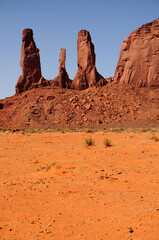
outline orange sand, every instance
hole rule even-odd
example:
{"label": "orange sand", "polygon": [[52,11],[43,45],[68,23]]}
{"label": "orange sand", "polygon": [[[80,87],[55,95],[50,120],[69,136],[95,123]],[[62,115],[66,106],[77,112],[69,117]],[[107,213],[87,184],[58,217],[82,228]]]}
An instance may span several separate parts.
{"label": "orange sand", "polygon": [[[32,133],[6,133],[0,133],[0,240],[39,240],[43,239],[52,240],[74,240],[78,239],[87,240],[116,240],[120,239],[125,240],[159,240],[159,143],[151,139],[153,133],[115,133],[111,132],[81,133],[62,133],[58,132]],[[95,146],[89,147],[85,147],[85,139],[91,136],[95,140]],[[111,139],[113,146],[106,148],[103,143],[105,138]],[[158,133],[154,134],[159,137]]]}

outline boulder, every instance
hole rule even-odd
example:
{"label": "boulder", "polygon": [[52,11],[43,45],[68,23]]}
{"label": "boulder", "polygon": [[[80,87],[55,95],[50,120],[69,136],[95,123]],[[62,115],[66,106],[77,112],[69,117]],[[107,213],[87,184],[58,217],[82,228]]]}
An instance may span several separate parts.
{"label": "boulder", "polygon": [[95,60],[96,56],[95,55],[94,46],[91,40],[91,37],[89,32],[85,30],[81,30],[78,34],[77,46],[78,56],[78,69],[75,77],[73,80],[72,84],[72,88],[76,89],[81,90],[85,89],[89,87],[105,85],[107,83],[105,79],[97,72],[95,65]]}
{"label": "boulder", "polygon": [[140,28],[131,33],[130,36],[125,39],[122,45],[119,58],[115,72],[114,81],[118,82],[125,83],[140,87],[148,86],[151,87],[159,87],[159,18],[152,22],[148,23],[144,25]]}
{"label": "boulder", "polygon": [[24,29],[22,35],[22,40],[21,55],[21,59],[20,63],[22,71],[22,75],[19,78],[16,84],[15,88],[16,94],[18,94],[31,88],[32,88],[32,86],[39,82],[42,76],[41,73],[41,66],[40,62],[39,49],[37,48],[33,38],[33,33],[32,29]]}

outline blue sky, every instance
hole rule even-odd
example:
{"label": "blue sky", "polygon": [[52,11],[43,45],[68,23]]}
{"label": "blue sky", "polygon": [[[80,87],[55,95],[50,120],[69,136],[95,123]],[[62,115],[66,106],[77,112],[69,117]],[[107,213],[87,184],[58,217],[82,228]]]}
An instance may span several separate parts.
{"label": "blue sky", "polygon": [[118,59],[122,42],[131,32],[147,22],[151,22],[159,17],[159,0],[135,0],[131,1],[127,0],[77,0],[4,0],[0,0],[0,31],[1,35],[0,40],[0,99],[16,94],[14,88],[18,78],[21,74],[20,60],[22,31],[25,28],[32,28],[34,32],[34,39],[38,48],[40,49],[40,54],[42,74],[46,79],[52,79],[58,75],[59,55],[61,48],[66,48],[66,69],[71,79],[73,79],[77,70],[77,33],[82,29],[87,29],[90,33],[95,47],[97,71],[105,77],[113,76]]}

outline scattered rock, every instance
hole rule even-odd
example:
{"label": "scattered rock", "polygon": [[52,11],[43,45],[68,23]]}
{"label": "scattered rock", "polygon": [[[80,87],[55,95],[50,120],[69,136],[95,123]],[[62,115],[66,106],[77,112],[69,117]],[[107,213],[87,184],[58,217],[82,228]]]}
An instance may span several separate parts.
{"label": "scattered rock", "polygon": [[3,105],[4,106],[1,102],[0,104],[0,109],[3,109]]}
{"label": "scattered rock", "polygon": [[52,100],[56,97],[54,96],[49,96],[48,95],[47,100]]}
{"label": "scattered rock", "polygon": [[85,221],[84,220],[79,223],[82,225],[84,225]]}
{"label": "scattered rock", "polygon": [[[29,128],[42,128],[66,126],[75,127],[75,126],[84,127],[102,125],[104,127],[109,126],[113,123],[120,127],[124,122],[136,121],[139,127],[146,126],[153,121],[148,119],[153,118],[158,109],[158,101],[155,97],[154,100],[149,100],[149,95],[152,91],[157,97],[158,93],[158,89],[137,88],[133,89],[130,85],[124,86],[119,83],[117,84],[111,83],[111,86],[109,83],[102,87],[103,97],[101,97],[101,88],[91,88],[81,91],[66,89],[52,88],[52,86],[44,87],[40,87],[27,91],[27,99],[25,96],[26,92],[14,96],[0,101],[0,102],[4,107],[0,111],[0,127]],[[133,111],[133,109],[138,107],[138,111]],[[153,120],[156,125],[158,120]],[[128,125],[126,126],[129,128],[132,126]],[[63,93],[61,95],[61,89]],[[140,124],[142,121],[142,126]]]}
{"label": "scattered rock", "polygon": [[92,104],[89,104],[89,103],[85,105],[85,109],[88,110],[90,110],[92,108]]}
{"label": "scattered rock", "polygon": [[130,226],[128,229],[130,233],[133,233],[134,231]]}

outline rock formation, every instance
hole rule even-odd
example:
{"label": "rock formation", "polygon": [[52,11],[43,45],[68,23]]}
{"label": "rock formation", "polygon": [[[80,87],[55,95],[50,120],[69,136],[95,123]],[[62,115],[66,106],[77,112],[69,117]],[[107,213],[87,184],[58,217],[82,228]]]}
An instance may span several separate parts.
{"label": "rock formation", "polygon": [[64,88],[70,88],[71,86],[71,82],[72,82],[69,78],[68,74],[67,74],[65,66],[66,56],[66,50],[65,48],[61,48],[60,54],[59,57],[59,73],[57,77],[53,80],[53,85],[54,85]]}
{"label": "rock formation", "polygon": [[150,86],[159,87],[159,17],[158,19],[150,23],[143,25],[142,27],[131,33],[129,37],[125,39],[123,43],[121,48],[120,55],[117,65],[115,73],[114,81],[119,81],[122,83],[127,83],[132,85],[141,87],[142,86]]}
{"label": "rock formation", "polygon": [[79,90],[85,89],[89,87],[95,86],[102,85],[106,84],[106,80],[97,72],[95,65],[95,57],[94,46],[91,40],[91,37],[88,31],[84,30],[81,30],[78,34],[77,46],[78,56],[78,70],[74,79],[72,83],[72,87]]}
{"label": "rock formation", "polygon": [[39,53],[39,49],[37,48],[33,38],[33,33],[32,29],[24,29],[22,35],[22,42],[21,55],[21,59],[20,63],[22,70],[22,74],[19,78],[16,84],[15,89],[16,93],[18,94],[29,89],[30,88],[35,84],[39,82],[40,78],[42,77],[41,72],[40,58]]}

